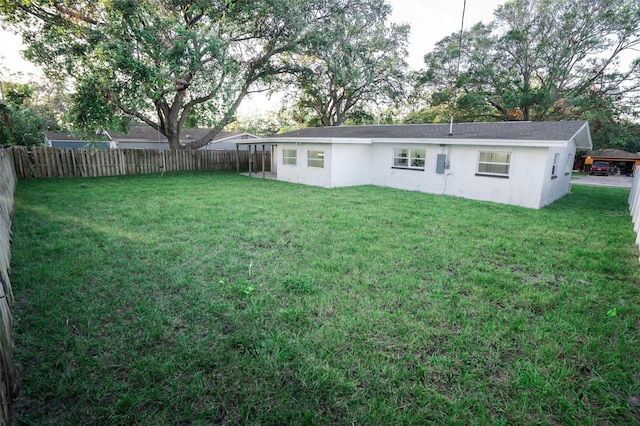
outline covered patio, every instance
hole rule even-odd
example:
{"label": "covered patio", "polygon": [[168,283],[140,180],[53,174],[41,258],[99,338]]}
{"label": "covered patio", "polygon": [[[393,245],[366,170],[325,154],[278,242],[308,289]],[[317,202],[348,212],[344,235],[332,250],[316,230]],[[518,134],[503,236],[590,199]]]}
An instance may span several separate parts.
{"label": "covered patio", "polygon": [[[260,143],[256,143],[249,140],[245,140],[236,142],[236,169],[237,173],[251,177],[261,177],[264,179],[277,179],[277,171],[275,166],[273,152],[277,144],[273,143],[265,143],[263,138]],[[249,154],[249,170],[246,172],[240,170],[240,145],[247,145]],[[261,146],[261,150],[257,150],[259,146]],[[260,167],[258,170],[258,162]],[[267,167],[267,161],[268,163],[268,170]]]}

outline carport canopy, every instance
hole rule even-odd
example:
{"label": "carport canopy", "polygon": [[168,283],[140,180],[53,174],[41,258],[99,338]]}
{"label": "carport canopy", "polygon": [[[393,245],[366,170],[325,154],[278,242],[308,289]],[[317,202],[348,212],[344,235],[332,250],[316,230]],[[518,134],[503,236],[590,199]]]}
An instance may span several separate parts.
{"label": "carport canopy", "polygon": [[604,149],[600,150],[588,151],[583,157],[585,161],[585,164],[591,164],[595,161],[606,161],[616,163],[625,163],[631,166],[632,172],[635,172],[635,168],[640,166],[640,156],[623,150],[615,149]]}

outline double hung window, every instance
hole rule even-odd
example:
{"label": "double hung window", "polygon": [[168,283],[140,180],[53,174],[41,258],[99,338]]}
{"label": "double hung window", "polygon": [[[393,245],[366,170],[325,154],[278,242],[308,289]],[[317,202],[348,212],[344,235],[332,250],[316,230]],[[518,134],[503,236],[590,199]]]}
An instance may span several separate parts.
{"label": "double hung window", "polygon": [[316,167],[323,168],[324,166],[324,151],[320,151],[310,150],[308,152],[308,166],[311,167]]}
{"label": "double hung window", "polygon": [[283,164],[288,165],[296,165],[297,163],[297,152],[296,150],[288,149],[284,149],[283,152],[282,156],[283,160]]}
{"label": "double hung window", "polygon": [[552,179],[557,178],[557,172],[559,159],[560,155],[559,153],[555,153],[552,166],[552,171],[551,175]]}
{"label": "double hung window", "polygon": [[480,152],[479,156],[477,174],[480,175],[503,177],[509,177],[511,153],[507,152],[488,152]]}
{"label": "double hung window", "polygon": [[393,165],[394,168],[399,168],[419,170],[425,170],[425,165],[426,149],[422,148],[394,148]]}

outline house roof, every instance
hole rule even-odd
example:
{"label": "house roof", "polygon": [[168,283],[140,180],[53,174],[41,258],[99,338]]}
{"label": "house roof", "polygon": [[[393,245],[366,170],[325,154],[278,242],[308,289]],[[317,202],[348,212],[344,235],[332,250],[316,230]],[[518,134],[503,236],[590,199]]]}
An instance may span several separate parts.
{"label": "house roof", "polygon": [[[146,125],[131,125],[127,132],[106,131],[112,140],[125,140],[130,142],[143,141],[166,141],[166,137],[151,127]],[[196,139],[205,135],[210,129],[191,129],[183,128],[181,132],[181,139]]]}
{"label": "house roof", "polygon": [[322,143],[331,143],[346,139],[361,143],[410,141],[419,142],[431,141],[437,143],[474,143],[485,144],[501,142],[506,145],[522,142],[526,142],[536,145],[554,145],[559,142],[566,142],[574,138],[579,149],[591,149],[592,145],[587,121],[529,122],[515,121],[509,122],[455,123],[453,127],[453,134],[450,136],[450,124],[375,125],[325,127],[315,128],[304,128],[265,138],[266,140],[288,142],[304,139],[304,141]]}
{"label": "house roof", "polygon": [[586,156],[597,158],[601,158],[623,160],[640,160],[640,156],[629,152],[617,149],[604,149],[600,150],[590,151],[585,155]]}
{"label": "house roof", "polygon": [[[45,140],[50,141],[57,141],[80,142],[84,143],[88,141],[81,136],[68,132],[45,132]],[[99,141],[107,141],[108,139],[106,135],[96,135],[95,139]]]}
{"label": "house roof", "polygon": [[[158,142],[156,141],[166,142],[166,138],[148,125],[131,125],[127,133],[109,131],[105,131],[103,135],[95,137],[98,140],[112,140],[132,142]],[[212,129],[206,128],[184,128],[181,132],[181,142],[187,142],[201,138]],[[67,132],[45,132],[45,139],[49,141],[84,141],[83,137]],[[244,136],[248,138],[257,138],[257,136],[247,133],[220,131],[210,143],[222,142],[229,139],[240,138]]]}
{"label": "house roof", "polygon": [[[166,141],[166,138],[156,130],[146,125],[131,125],[127,133],[121,132],[106,131],[112,140],[126,141],[130,142],[143,141]],[[183,128],[181,131],[181,141],[185,142],[199,139],[205,136],[211,129],[209,128]],[[221,131],[214,137],[213,141],[218,141],[243,135],[243,133],[223,131]]]}

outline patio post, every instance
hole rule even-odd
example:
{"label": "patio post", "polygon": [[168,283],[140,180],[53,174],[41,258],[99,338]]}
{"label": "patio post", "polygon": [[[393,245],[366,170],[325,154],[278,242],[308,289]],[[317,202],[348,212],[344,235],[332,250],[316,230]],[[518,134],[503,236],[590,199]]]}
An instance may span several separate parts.
{"label": "patio post", "polygon": [[240,145],[236,144],[236,170],[238,174],[240,173],[240,169],[239,154],[239,146]]}

